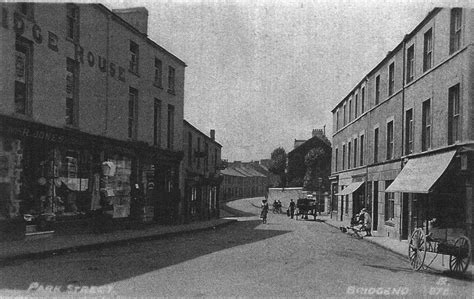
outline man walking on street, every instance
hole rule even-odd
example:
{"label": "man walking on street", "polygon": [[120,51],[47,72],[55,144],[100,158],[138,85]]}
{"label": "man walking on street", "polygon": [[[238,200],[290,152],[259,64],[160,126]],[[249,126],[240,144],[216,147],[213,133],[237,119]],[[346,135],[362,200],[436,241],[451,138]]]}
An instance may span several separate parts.
{"label": "man walking on street", "polygon": [[294,218],[295,208],[295,204],[292,198],[289,205],[291,218],[292,219]]}

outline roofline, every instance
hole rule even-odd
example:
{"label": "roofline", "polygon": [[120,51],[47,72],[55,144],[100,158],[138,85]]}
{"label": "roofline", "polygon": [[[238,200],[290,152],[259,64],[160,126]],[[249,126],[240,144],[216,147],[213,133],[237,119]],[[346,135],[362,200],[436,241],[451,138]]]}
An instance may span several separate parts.
{"label": "roofline", "polygon": [[211,139],[211,138],[197,128],[186,120],[184,119],[183,118],[183,122],[187,125],[194,129],[195,130],[203,136],[207,138],[210,141],[216,144],[216,145],[221,147],[222,149],[222,145],[216,141]]}
{"label": "roofline", "polygon": [[412,38],[422,27],[440,11],[442,10],[442,7],[436,7],[431,10],[423,20],[409,33],[405,35],[401,42],[398,43],[393,50],[389,51],[385,57],[373,68],[364,76],[362,80],[353,87],[349,92],[331,111],[333,114],[338,107],[342,106],[342,103],[348,99],[352,94],[355,90],[359,88],[362,83],[367,80],[369,76],[376,72],[382,64],[383,64],[388,60],[392,58],[408,39]]}
{"label": "roofline", "polygon": [[[116,14],[113,11],[102,4],[98,3],[91,4],[116,19],[120,22],[126,27],[133,32],[144,39],[147,43],[168,55],[170,55],[174,60],[180,64],[185,67],[187,67],[186,63],[182,60],[156,43],[156,42],[147,37],[149,36],[148,35],[141,32],[136,28]],[[84,5],[88,5],[88,3],[81,3]]]}
{"label": "roofline", "polygon": [[310,141],[314,139],[319,141],[319,143],[321,143],[325,145],[329,148],[333,148],[331,147],[333,146],[328,144],[318,136],[314,136],[312,137],[296,148],[287,153],[287,157],[288,156],[292,153],[300,149],[305,143]]}

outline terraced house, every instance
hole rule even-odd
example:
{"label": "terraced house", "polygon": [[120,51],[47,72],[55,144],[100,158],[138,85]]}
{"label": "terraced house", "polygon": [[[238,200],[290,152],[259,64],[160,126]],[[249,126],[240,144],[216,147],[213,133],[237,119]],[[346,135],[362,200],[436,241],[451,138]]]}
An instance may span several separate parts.
{"label": "terraced house", "polygon": [[[0,86],[2,97],[0,105],[0,222],[9,227],[6,231],[25,231],[23,219],[26,214],[32,225],[27,225],[27,232],[50,231],[68,228],[70,223],[90,222],[97,211],[112,219],[129,219],[138,214],[151,218],[182,198],[183,192],[179,184],[180,163],[183,156],[182,134],[183,130],[184,62],[147,37],[147,24],[148,12],[143,8],[113,11],[99,4],[5,3],[0,3]],[[34,222],[37,217],[42,217],[44,221]]]}
{"label": "terraced house", "polygon": [[428,220],[437,219],[438,224],[450,237],[464,233],[473,241],[474,129],[474,51],[472,45],[474,34],[474,15],[472,9],[458,8],[436,8],[431,11],[379,64],[363,77],[360,81],[333,109],[332,195],[337,204],[333,205],[339,219],[349,222],[351,217],[363,207],[367,207],[373,217],[373,228],[377,234],[405,240],[415,228],[422,227],[428,231]]}

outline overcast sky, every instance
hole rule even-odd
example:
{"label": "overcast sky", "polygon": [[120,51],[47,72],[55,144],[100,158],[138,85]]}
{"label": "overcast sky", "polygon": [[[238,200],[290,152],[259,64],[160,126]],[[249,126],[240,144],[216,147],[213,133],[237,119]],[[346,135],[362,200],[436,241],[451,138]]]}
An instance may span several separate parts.
{"label": "overcast sky", "polygon": [[239,1],[102,1],[109,9],[139,6],[145,6],[149,12],[149,37],[160,45],[186,62],[184,118],[206,134],[212,129],[216,129],[216,140],[223,146],[222,155],[223,159],[247,161],[269,158],[272,151],[281,146],[288,152],[292,150],[295,139],[310,139],[312,129],[326,127],[326,133],[331,141],[332,127],[331,109],[391,50],[423,19],[432,8],[444,2],[437,1]]}

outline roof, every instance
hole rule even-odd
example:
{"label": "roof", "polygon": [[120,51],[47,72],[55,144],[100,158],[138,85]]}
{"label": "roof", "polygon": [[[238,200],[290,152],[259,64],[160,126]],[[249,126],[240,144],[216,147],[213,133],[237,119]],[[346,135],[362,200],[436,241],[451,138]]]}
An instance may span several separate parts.
{"label": "roof", "polygon": [[322,145],[331,148],[331,144],[329,140],[326,138],[322,138],[316,135],[311,138],[307,140],[299,146],[288,153],[288,156],[293,155],[294,153],[312,149],[316,147]]}
{"label": "roof", "polygon": [[410,159],[389,187],[384,191],[386,192],[422,193],[429,193],[432,189],[432,188],[448,167],[457,151],[453,150],[447,152]]}
{"label": "roof", "polygon": [[216,141],[211,139],[211,138],[201,131],[184,119],[183,118],[183,122],[185,126],[189,126],[192,129],[200,134],[200,135],[209,140],[209,141],[214,143],[220,147],[222,147],[222,145]]}
{"label": "roof", "polygon": [[403,44],[405,42],[412,37],[435,15],[442,9],[438,7],[430,11],[427,15],[410,33],[406,34],[402,40],[394,47],[392,51],[389,51],[385,57],[373,68],[365,75],[361,81],[356,84],[342,100],[338,102],[338,104],[331,110],[332,114],[337,108],[341,106],[344,101],[365,81],[366,81],[368,77],[378,70],[378,68],[395,55],[397,51]]}
{"label": "roof", "polygon": [[234,164],[229,164],[227,168],[220,172],[223,173],[221,174],[232,176],[253,177],[267,177],[267,175],[261,172],[252,165],[252,163],[236,163]]}
{"label": "roof", "polygon": [[242,174],[235,170],[231,168],[226,168],[223,170],[221,170],[221,174],[231,176],[245,177],[246,176]]}

